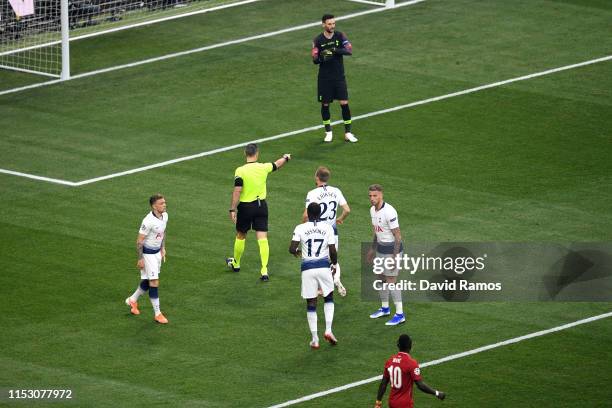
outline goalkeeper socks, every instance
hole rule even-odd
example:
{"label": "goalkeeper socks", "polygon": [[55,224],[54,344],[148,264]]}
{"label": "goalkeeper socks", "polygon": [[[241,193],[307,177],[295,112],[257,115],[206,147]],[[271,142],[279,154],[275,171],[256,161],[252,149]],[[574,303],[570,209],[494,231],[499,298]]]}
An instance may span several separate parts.
{"label": "goalkeeper socks", "polygon": [[269,257],[269,246],[267,238],[263,238],[265,239],[258,239],[258,243],[260,252],[261,264],[262,266],[261,271],[261,275],[267,275],[268,271],[267,272],[267,268]]}
{"label": "goalkeeper socks", "polygon": [[141,280],[141,281],[135,292],[130,296],[130,298],[133,302],[137,302],[140,296],[144,294],[149,288],[149,281],[147,280]]}
{"label": "goalkeeper socks", "polygon": [[149,290],[149,294],[150,300],[154,310],[155,316],[156,316],[161,313],[160,310],[160,306],[158,294],[158,287],[151,287]]}
{"label": "goalkeeper socks", "polygon": [[327,132],[331,131],[331,118],[329,105],[325,105],[323,103],[321,106],[321,114],[324,126],[325,126],[325,131]]}
{"label": "goalkeeper socks", "polygon": [[402,295],[400,290],[396,289],[391,291],[391,296],[394,302],[397,314],[403,314],[403,310]]}
{"label": "goalkeeper socks", "polygon": [[237,238],[235,239],[234,250],[234,262],[233,266],[237,268],[241,267],[240,266],[240,261],[245,249],[245,246],[246,240],[244,239],[241,240]]}
{"label": "goalkeeper socks", "polygon": [[332,326],[335,307],[333,300],[331,301],[327,301],[324,303],[324,307],[325,323],[326,327],[325,332],[327,333],[331,333],[332,331]]}
{"label": "goalkeeper socks", "polygon": [[307,306],[307,319],[310,331],[311,331],[313,341],[317,341],[318,343],[317,323],[317,319],[316,306]]}
{"label": "goalkeeper socks", "polygon": [[350,109],[348,104],[344,105],[341,105],[342,113],[345,129],[345,133],[350,133],[351,131],[351,123],[352,125],[351,114]]}

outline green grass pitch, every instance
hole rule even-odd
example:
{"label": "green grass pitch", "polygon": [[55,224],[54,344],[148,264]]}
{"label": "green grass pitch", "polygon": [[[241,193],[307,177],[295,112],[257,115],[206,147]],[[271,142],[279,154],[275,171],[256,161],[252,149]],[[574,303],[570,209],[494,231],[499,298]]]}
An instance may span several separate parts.
{"label": "green grass pitch", "polygon": [[[289,151],[295,159],[269,178],[271,281],[263,286],[258,280],[258,253],[254,236],[249,237],[240,274],[228,273],[222,261],[231,254],[234,231],[227,214],[234,171],[244,160],[240,149],[79,187],[69,187],[0,174],[2,249],[0,253],[0,389],[72,388],[75,400],[66,407],[265,407],[380,374],[399,334],[407,331],[414,339],[413,354],[421,363],[612,310],[610,303],[412,303],[406,298],[407,324],[393,329],[366,317],[379,305],[360,300],[359,246],[371,238],[367,186],[375,181],[386,186],[385,198],[398,209],[404,239],[411,241],[505,241],[528,242],[612,241],[612,63],[607,61],[353,122],[359,144],[344,144],[337,126],[335,143],[324,146],[320,129],[261,145],[261,160],[272,160]],[[316,68],[309,60],[310,41],[320,30],[313,28],[0,97],[0,168],[77,181],[320,124],[315,92]],[[514,1],[428,0],[420,4],[337,22],[353,43],[355,56],[345,59],[352,113],[358,115],[611,54],[612,3],[602,0],[520,0]],[[423,369],[424,381],[450,394],[444,403],[415,390],[417,407],[600,407],[610,405],[612,324],[608,319]],[[315,21],[326,11],[341,15],[368,9],[367,5],[346,1],[271,0],[72,43],[73,73],[90,71]],[[332,168],[332,184],[340,186],[354,211],[340,229],[340,259],[349,297],[337,298],[334,331],[341,343],[311,352],[298,264],[287,252],[292,230],[300,220],[304,198],[319,164]],[[140,221],[148,210],[148,196],[162,191],[168,200],[168,260],[161,273],[160,301],[170,325],[155,325],[147,297],[140,298],[142,316],[132,317],[122,302],[138,284],[134,244]],[[378,383],[372,383],[298,405],[305,407],[373,407]],[[1,71],[0,91],[34,82],[32,76]],[[59,406],[63,403],[1,401],[0,406]],[[340,119],[339,107],[334,103],[331,117]]]}

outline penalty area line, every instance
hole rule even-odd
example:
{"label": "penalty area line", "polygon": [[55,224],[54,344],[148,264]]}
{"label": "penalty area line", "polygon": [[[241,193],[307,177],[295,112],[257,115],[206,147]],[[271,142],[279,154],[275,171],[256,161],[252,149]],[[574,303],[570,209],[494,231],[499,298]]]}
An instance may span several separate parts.
{"label": "penalty area line", "polygon": [[5,169],[0,169],[0,173],[31,179],[39,181],[43,181],[51,183],[63,185],[67,186],[76,187],[78,183],[65,180],[47,177],[26,173]]}
{"label": "penalty area line", "polygon": [[[612,317],[612,312],[608,312],[562,325],[517,337],[452,355],[420,364],[421,368],[440,364],[469,356],[493,349],[521,342],[530,339],[565,330],[574,327],[607,318]],[[373,377],[309,395],[282,403],[268,407],[269,408],[281,408],[302,403],[314,399],[343,391],[352,388],[382,380],[382,375]]]}
{"label": "penalty area line", "polygon": [[[578,63],[555,68],[535,73],[509,79],[430,98],[414,102],[355,116],[351,119],[354,121],[384,114],[438,101],[476,92],[542,76],[606,61],[611,60],[612,55],[607,56]],[[224,152],[245,146],[250,143],[261,143],[280,139],[324,128],[322,124],[293,131],[236,144],[162,162],[86,180],[76,182],[74,186],[79,186],[127,175],[149,170],[181,162]],[[332,125],[337,125],[343,123],[341,120],[332,122]]]}
{"label": "penalty area line", "polygon": [[[78,187],[106,180],[150,170],[186,161],[213,155],[243,147],[250,143],[261,143],[293,136],[321,129],[324,125],[316,125],[271,136],[243,142],[165,161],[102,176],[75,182],[50,178],[8,170],[0,169],[0,173],[2,173],[65,185],[73,187]],[[577,63],[509,79],[491,83],[447,94],[421,100],[389,108],[354,116],[352,120],[354,121],[385,114],[447,99],[473,93],[517,82],[531,79],[585,66],[612,60],[612,55],[606,56]],[[337,125],[343,123],[340,119],[331,123]]]}

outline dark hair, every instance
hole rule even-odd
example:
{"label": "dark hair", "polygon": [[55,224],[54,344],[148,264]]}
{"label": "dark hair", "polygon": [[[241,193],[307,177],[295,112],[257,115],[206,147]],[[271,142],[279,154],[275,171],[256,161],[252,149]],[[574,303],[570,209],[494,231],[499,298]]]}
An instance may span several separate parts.
{"label": "dark hair", "polygon": [[319,204],[317,203],[310,203],[307,208],[307,212],[309,221],[314,221],[318,220],[321,213],[321,208]]}
{"label": "dark hair", "polygon": [[149,202],[151,206],[156,202],[161,199],[162,199],[166,198],[161,194],[157,193],[157,194],[152,195],[149,200]]}
{"label": "dark hair", "polygon": [[383,192],[383,187],[379,184],[373,184],[369,186],[368,190],[371,191],[376,191]]}
{"label": "dark hair", "polygon": [[254,156],[258,151],[258,148],[256,144],[254,143],[249,143],[245,148],[245,154],[250,157]]}
{"label": "dark hair", "polygon": [[407,334],[403,334],[401,335],[400,335],[398,340],[397,345],[400,351],[407,352],[411,350],[412,345],[412,341],[409,335]]}
{"label": "dark hair", "polygon": [[335,18],[334,17],[334,15],[330,14],[324,14],[322,17],[322,23],[325,23],[327,20]]}
{"label": "dark hair", "polygon": [[321,181],[325,183],[329,180],[331,173],[329,169],[326,167],[322,166],[317,169],[315,176]]}

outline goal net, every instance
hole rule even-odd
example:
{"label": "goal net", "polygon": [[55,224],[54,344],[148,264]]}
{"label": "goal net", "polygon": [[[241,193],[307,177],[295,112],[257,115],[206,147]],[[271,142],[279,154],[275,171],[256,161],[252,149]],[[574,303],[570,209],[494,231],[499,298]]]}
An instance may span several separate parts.
{"label": "goal net", "polygon": [[[69,41],[84,38],[152,23],[227,7],[231,7],[253,2],[257,0],[0,0],[0,68],[8,69],[65,79],[69,77]],[[65,29],[62,29],[62,5],[66,8],[64,20]],[[65,41],[62,47],[62,35]]]}

